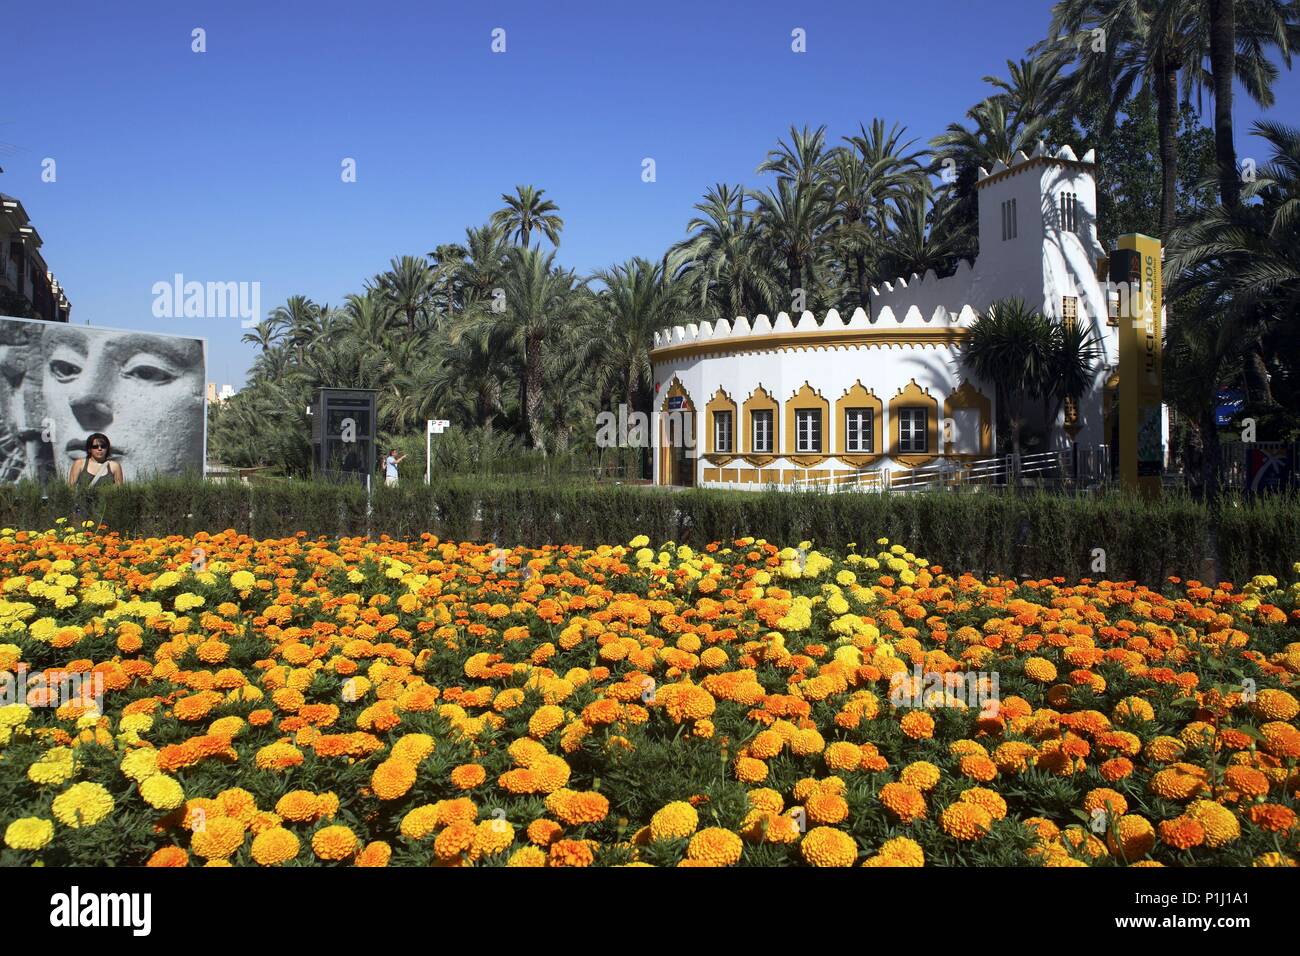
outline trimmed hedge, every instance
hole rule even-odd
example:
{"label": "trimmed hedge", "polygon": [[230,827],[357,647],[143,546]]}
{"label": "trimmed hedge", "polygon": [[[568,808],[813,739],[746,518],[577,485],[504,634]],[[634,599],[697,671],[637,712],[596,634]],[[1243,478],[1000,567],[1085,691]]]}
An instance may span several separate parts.
{"label": "trimmed hedge", "polygon": [[645,533],[653,542],[674,541],[695,546],[751,535],[787,545],[810,539],[824,549],[874,551],[877,538],[886,537],[949,569],[1008,576],[1131,579],[1157,585],[1170,575],[1207,579],[1217,576],[1241,584],[1260,572],[1292,580],[1291,566],[1300,556],[1300,499],[1292,494],[1224,504],[1218,513],[1181,494],[1150,501],[1119,493],[1085,499],[1039,493],[1025,495],[950,493],[899,495],[667,490],[635,486],[573,485],[459,480],[375,488],[368,513],[364,487],[301,481],[248,484],[166,479],[89,491],[27,483],[0,486],[0,525],[29,529],[49,528],[60,517],[73,521],[92,519],[124,533],[157,536],[232,529],[259,537],[382,535],[409,538],[428,531],[442,538],[516,545],[617,543]]}

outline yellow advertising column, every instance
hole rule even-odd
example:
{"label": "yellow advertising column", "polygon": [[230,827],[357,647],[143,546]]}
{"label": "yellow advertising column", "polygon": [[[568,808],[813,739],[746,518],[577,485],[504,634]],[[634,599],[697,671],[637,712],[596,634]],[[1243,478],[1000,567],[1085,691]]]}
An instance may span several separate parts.
{"label": "yellow advertising column", "polygon": [[1119,291],[1119,415],[1120,473],[1123,486],[1153,497],[1160,493],[1164,454],[1162,428],[1162,269],[1160,240],[1140,234],[1127,234],[1119,238],[1118,247],[1109,258],[1111,286]]}

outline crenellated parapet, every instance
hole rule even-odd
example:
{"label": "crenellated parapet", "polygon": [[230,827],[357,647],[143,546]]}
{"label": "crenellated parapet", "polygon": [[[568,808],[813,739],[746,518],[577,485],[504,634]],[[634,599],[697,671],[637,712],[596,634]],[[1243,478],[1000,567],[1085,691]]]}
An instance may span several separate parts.
{"label": "crenellated parapet", "polygon": [[957,312],[937,308],[925,314],[916,306],[897,313],[889,307],[882,308],[869,318],[863,309],[857,308],[846,322],[836,309],[830,309],[821,321],[810,311],[803,312],[795,323],[786,312],[778,313],[774,321],[764,314],[758,314],[752,321],[743,315],[731,321],[725,319],[676,326],[654,333],[654,350],[683,345],[750,339],[757,340],[765,336],[795,337],[806,333],[812,338],[824,338],[826,333],[938,329],[957,329],[969,326],[977,317],[976,311],[967,305]]}

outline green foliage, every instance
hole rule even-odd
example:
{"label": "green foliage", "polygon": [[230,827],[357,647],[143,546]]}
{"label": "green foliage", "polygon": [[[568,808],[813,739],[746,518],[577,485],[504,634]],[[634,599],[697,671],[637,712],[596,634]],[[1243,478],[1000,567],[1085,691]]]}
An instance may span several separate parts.
{"label": "green foliage", "polygon": [[1077,499],[1044,492],[1025,495],[942,493],[900,495],[769,492],[754,493],[696,489],[672,493],[654,488],[518,479],[477,480],[447,479],[425,486],[413,472],[394,489],[375,483],[368,507],[364,485],[294,481],[223,483],[184,478],[131,483],[89,494],[59,485],[43,489],[29,482],[0,486],[0,525],[25,529],[49,528],[61,517],[72,523],[91,520],[125,533],[159,536],[231,529],[261,537],[384,534],[407,539],[429,532],[441,538],[518,545],[620,543],[642,534],[695,547],[752,536],[786,544],[808,539],[821,549],[870,551],[879,537],[908,543],[915,553],[954,571],[1006,576],[1130,579],[1158,587],[1170,575],[1207,580],[1215,574],[1241,584],[1257,573],[1290,576],[1300,538],[1300,497],[1275,496],[1225,502],[1217,511],[1180,493],[1153,500],[1117,493]]}

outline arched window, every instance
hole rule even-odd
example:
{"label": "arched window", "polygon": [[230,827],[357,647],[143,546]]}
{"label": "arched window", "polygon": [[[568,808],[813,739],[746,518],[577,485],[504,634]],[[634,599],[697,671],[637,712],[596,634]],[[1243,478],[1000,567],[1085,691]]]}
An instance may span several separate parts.
{"label": "arched window", "polygon": [[779,403],[760,384],[745,402],[743,406],[744,429],[743,446],[747,455],[776,455],[778,449]]}
{"label": "arched window", "polygon": [[885,454],[882,439],[883,425],[883,402],[858,381],[836,402],[835,420],[833,429],[835,454],[842,458],[848,458],[856,464],[865,463],[856,459],[860,456],[875,457]]}
{"label": "arched window", "polygon": [[786,403],[786,436],[784,444],[786,454],[802,456],[825,456],[829,448],[827,437],[829,403],[806,382]]}
{"label": "arched window", "polygon": [[706,427],[705,446],[709,455],[722,457],[739,454],[741,446],[739,441],[738,430],[740,424],[736,404],[720,387],[706,406]]}
{"label": "arched window", "polygon": [[927,390],[920,388],[913,379],[890,400],[889,407],[892,458],[906,464],[913,465],[920,464],[938,455],[938,402]]}

